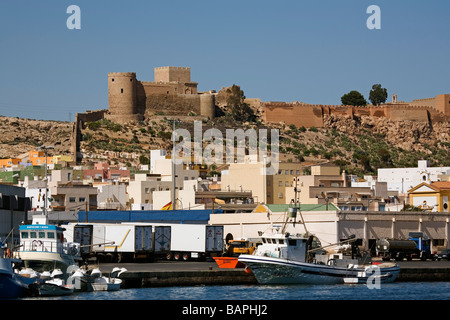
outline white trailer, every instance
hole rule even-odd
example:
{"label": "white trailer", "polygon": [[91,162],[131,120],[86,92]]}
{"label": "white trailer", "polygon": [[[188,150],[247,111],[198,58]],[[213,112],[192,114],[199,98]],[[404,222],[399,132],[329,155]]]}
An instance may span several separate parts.
{"label": "white trailer", "polygon": [[113,261],[117,262],[135,260],[140,258],[149,259],[153,258],[153,252],[152,225],[115,224],[113,223],[108,224],[100,223],[79,223],[77,224],[70,224],[65,226],[66,231],[64,233],[67,240],[80,243],[82,256],[86,258],[94,256],[101,260]]}
{"label": "white trailer", "polygon": [[149,224],[142,222],[123,222],[121,223],[74,223],[65,226],[65,236],[68,241],[80,243],[83,257],[90,257],[94,256],[101,260],[121,262],[143,258],[150,262],[155,257],[163,257],[168,260],[179,260],[202,259],[219,255],[223,253],[223,226],[217,226],[198,224],[181,224],[153,223]]}
{"label": "white trailer", "polygon": [[[192,259],[202,259],[223,254],[224,235],[223,234],[223,226],[218,226],[199,224],[158,223],[152,222],[154,237],[154,252],[155,256],[163,257],[167,260],[186,261]],[[121,224],[129,224],[140,225],[144,222],[124,222]],[[163,248],[159,248],[162,244]]]}
{"label": "white trailer", "polygon": [[222,254],[223,248],[223,226],[200,225],[194,224],[171,224],[171,234],[170,251],[166,257],[167,259],[182,260],[186,261],[192,258],[199,259],[211,257]]}

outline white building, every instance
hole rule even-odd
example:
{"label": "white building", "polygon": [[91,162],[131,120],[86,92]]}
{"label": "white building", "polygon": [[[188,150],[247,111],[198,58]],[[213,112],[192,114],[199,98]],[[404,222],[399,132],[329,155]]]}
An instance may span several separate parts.
{"label": "white building", "polygon": [[[151,174],[135,174],[135,181],[130,181],[128,188],[129,199],[132,204],[132,210],[159,210],[168,203],[172,201],[172,191],[173,187],[172,176],[172,163],[171,159],[163,159],[155,157],[152,164],[153,170]],[[184,164],[178,164],[175,168],[175,178],[177,193],[176,192],[177,208],[181,208],[180,202],[184,208],[194,207],[195,202],[195,189],[200,173],[196,170],[184,169]]]}
{"label": "white building", "polygon": [[101,183],[103,184],[94,184],[94,186],[98,188],[99,192],[97,196],[98,209],[113,210],[126,210],[127,199],[126,188],[125,184],[107,184]]}
{"label": "white building", "polygon": [[[31,210],[36,211],[42,211],[44,207],[45,191],[45,181],[41,180],[38,180],[38,177],[35,177],[34,180],[30,180],[28,176],[25,176],[24,181],[22,186],[25,188],[25,196],[30,198]],[[51,199],[51,191],[48,187],[47,193],[47,197]],[[47,211],[49,208],[50,202],[47,202]]]}
{"label": "white building", "polygon": [[418,160],[418,167],[414,168],[388,168],[378,169],[378,182],[387,182],[388,191],[396,191],[403,195],[410,189],[423,182],[430,183],[433,181],[439,181],[439,175],[450,175],[450,167],[429,167],[429,162],[426,160]]}

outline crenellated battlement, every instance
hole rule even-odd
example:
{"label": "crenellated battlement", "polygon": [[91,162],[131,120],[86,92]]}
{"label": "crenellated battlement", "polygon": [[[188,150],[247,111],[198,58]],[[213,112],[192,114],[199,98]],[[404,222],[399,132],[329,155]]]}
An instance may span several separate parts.
{"label": "crenellated battlement", "polygon": [[113,73],[108,73],[108,77],[136,77],[136,72],[111,72]]}
{"label": "crenellated battlement", "polygon": [[171,70],[175,70],[190,71],[191,68],[189,67],[182,67],[168,66],[165,66],[161,67],[156,67],[155,70],[166,70],[170,69]]}

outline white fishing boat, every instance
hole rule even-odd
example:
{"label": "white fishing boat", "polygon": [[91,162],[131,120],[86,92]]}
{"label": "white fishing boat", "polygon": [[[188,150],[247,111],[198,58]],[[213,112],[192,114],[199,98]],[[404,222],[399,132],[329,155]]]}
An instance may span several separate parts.
{"label": "white fishing boat", "polygon": [[59,226],[48,224],[46,216],[42,215],[41,217],[34,218],[32,224],[28,225],[23,225],[19,227],[20,237],[20,243],[19,250],[14,252],[15,257],[23,261],[26,268],[31,268],[38,272],[43,272],[47,270],[61,269],[65,274],[66,279],[70,270],[66,270],[70,267],[79,264],[82,260],[80,254],[80,245],[77,243],[69,243],[64,241],[63,228]]}
{"label": "white fishing boat", "polygon": [[112,271],[109,277],[103,276],[101,272],[98,268],[92,270],[91,276],[95,277],[94,281],[91,284],[94,291],[116,291],[120,290],[120,287],[122,283],[122,280],[118,278],[123,271],[124,273],[128,269],[115,267]]}
{"label": "white fishing boat", "polygon": [[[309,254],[311,237],[306,237],[302,235],[296,235],[273,233],[275,234],[265,234],[261,237],[263,242],[252,255],[240,255],[238,260],[250,268],[259,283],[264,284],[335,284],[344,283],[344,278],[354,278],[363,280],[362,273],[367,271],[365,265],[359,265],[357,260],[351,259],[344,259],[328,258],[328,255],[317,255],[313,258]],[[397,278],[400,268],[394,262],[377,266],[377,275],[382,276],[384,282],[392,282]]]}
{"label": "white fishing boat", "polygon": [[[363,273],[368,277],[366,268],[372,264],[366,265],[355,259],[347,259],[341,254],[327,254],[325,248],[350,243],[357,239],[351,239],[328,246],[322,247],[313,235],[309,234],[302,218],[300,222],[306,231],[304,234],[291,235],[285,231],[288,219],[283,227],[276,227],[274,231],[270,231],[262,234],[262,244],[250,255],[246,254],[238,256],[238,261],[244,263],[253,273],[260,284],[343,284],[345,279],[353,279],[364,280]],[[384,282],[393,282],[397,277],[401,268],[396,264],[391,263],[376,266],[375,276],[381,276]],[[292,210],[287,218],[296,218],[297,210]]]}

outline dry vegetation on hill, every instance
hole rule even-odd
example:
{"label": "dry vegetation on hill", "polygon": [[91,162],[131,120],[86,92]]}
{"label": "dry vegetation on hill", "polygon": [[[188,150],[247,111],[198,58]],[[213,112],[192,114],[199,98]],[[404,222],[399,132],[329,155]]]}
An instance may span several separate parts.
{"label": "dry vegetation on hill", "polygon": [[[299,161],[306,165],[317,162],[334,162],[349,173],[359,174],[375,174],[378,167],[415,167],[419,159],[428,159],[432,166],[450,166],[450,127],[448,123],[435,123],[431,125],[427,123],[406,121],[391,121],[384,118],[364,117],[348,118],[325,116],[325,128],[298,128],[281,124],[272,124],[271,127],[280,130],[280,160]],[[172,127],[165,117],[157,117],[147,121],[122,125],[105,120],[87,123],[83,130],[80,148],[85,156],[84,160],[87,164],[106,159],[112,164],[131,165],[148,162],[149,149],[171,149],[171,137]],[[68,122],[46,121],[1,117],[0,130],[1,136],[0,158],[17,157],[43,144],[55,146],[55,154],[69,154],[73,124]],[[224,116],[211,121],[203,121],[202,129],[216,128],[222,131],[224,136],[227,128],[257,129],[264,126],[259,121],[240,123]],[[190,131],[193,138],[193,118],[188,117],[178,126]],[[131,154],[136,154],[135,159],[131,158]]]}

